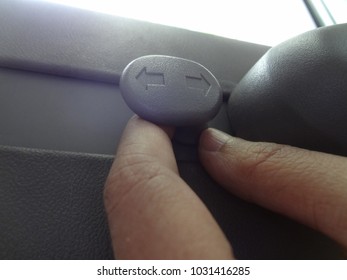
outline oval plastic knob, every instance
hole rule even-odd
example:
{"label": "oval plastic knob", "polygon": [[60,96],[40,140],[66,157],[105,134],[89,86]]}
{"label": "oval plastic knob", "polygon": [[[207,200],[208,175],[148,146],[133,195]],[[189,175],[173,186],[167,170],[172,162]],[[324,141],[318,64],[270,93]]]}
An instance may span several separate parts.
{"label": "oval plastic knob", "polygon": [[218,112],[222,104],[222,93],[221,88],[217,80],[210,71],[200,64],[193,61],[175,57],[156,55],[151,55],[138,58],[128,64],[121,75],[120,84],[121,93],[126,103],[135,113],[144,119],[159,124],[179,126],[191,126],[205,123],[212,119]]}

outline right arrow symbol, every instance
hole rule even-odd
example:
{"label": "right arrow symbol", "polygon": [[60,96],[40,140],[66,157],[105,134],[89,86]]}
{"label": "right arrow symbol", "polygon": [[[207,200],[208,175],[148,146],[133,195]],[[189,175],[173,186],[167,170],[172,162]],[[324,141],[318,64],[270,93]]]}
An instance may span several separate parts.
{"label": "right arrow symbol", "polygon": [[203,91],[205,96],[207,96],[209,92],[209,90],[211,86],[209,82],[207,80],[203,75],[204,74],[200,74],[200,77],[186,76],[186,83],[188,88],[198,90]]}

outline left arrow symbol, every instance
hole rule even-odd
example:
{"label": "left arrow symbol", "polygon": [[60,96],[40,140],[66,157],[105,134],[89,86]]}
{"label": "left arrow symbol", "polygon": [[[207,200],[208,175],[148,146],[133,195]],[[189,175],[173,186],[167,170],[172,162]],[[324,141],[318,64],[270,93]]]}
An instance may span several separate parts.
{"label": "left arrow symbol", "polygon": [[160,73],[148,72],[146,67],[144,67],[135,78],[144,86],[147,91],[149,87],[164,86],[165,86],[164,74],[162,73]]}

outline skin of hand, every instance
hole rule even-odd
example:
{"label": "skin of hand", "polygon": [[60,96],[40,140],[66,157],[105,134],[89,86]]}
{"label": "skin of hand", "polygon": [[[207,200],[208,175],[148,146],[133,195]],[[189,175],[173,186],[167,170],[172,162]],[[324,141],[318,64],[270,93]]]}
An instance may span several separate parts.
{"label": "skin of hand", "polygon": [[[114,162],[105,185],[104,197],[114,252],[117,259],[234,259],[231,246],[208,210],[198,197],[179,176],[170,140],[174,132],[172,128],[160,127],[134,116],[129,122],[122,136]],[[246,200],[287,216],[322,232],[346,247],[347,241],[347,158],[273,143],[251,142],[236,138],[214,129],[207,129],[201,134],[199,146],[200,159],[206,170],[219,184],[234,194]]]}

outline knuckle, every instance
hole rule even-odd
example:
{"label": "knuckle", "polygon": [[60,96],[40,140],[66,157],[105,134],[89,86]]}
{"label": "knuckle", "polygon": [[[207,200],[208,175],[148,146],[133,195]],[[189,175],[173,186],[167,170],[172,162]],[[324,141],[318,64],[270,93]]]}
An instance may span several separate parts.
{"label": "knuckle", "polygon": [[162,176],[162,168],[155,160],[144,154],[135,154],[133,153],[128,155],[123,155],[115,160],[115,162],[106,181],[103,195],[104,197],[105,208],[108,213],[116,212],[120,207],[120,205],[130,199],[134,198],[135,193],[137,196],[142,194],[146,189],[141,187],[149,184]]}
{"label": "knuckle", "polygon": [[255,143],[248,147],[246,153],[247,157],[244,162],[245,162],[245,171],[249,177],[255,177],[262,176],[266,172],[267,176],[273,174],[273,175],[281,169],[281,165],[280,163],[284,160],[288,160],[288,156],[290,152],[287,146],[279,144]]}

